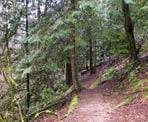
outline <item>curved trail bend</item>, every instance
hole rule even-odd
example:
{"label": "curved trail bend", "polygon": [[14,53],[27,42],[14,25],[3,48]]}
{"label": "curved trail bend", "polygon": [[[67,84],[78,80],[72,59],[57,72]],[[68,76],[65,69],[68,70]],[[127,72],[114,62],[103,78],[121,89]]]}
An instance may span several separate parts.
{"label": "curved trail bend", "polygon": [[[110,114],[113,110],[114,104],[114,98],[109,95],[105,95],[108,91],[108,93],[112,91],[111,90],[107,88],[109,88],[109,84],[107,83],[104,84],[99,87],[93,89],[89,89],[90,85],[97,79],[99,72],[91,76],[90,77],[89,73],[85,75],[83,79],[82,78],[82,83],[83,85],[86,89],[79,93],[78,96],[78,103],[73,111],[70,115],[70,116],[61,120],[64,122],[107,122],[111,121],[111,117]],[[65,109],[61,111],[62,114],[65,110]],[[68,107],[67,108],[68,110]]]}

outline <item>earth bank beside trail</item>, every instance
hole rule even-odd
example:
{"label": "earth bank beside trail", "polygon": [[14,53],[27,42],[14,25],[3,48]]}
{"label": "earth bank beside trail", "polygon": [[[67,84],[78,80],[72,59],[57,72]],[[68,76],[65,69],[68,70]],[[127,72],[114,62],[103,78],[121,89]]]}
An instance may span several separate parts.
{"label": "earth bank beside trail", "polygon": [[[70,102],[66,103],[61,109],[56,111],[57,116],[59,117],[53,117],[49,115],[44,115],[41,117],[36,121],[34,122],[147,122],[148,120],[148,99],[144,98],[142,98],[143,92],[139,93],[138,91],[136,99],[126,105],[122,106],[119,108],[115,109],[115,106],[121,102],[121,101],[127,97],[130,97],[130,94],[126,94],[128,86],[128,84],[125,84],[125,88],[122,89],[121,93],[117,94],[115,92],[117,88],[121,85],[121,81],[115,81],[113,80],[106,82],[98,87],[94,88],[95,89],[90,89],[91,84],[98,78],[100,73],[104,72],[105,69],[99,68],[97,69],[97,73],[92,75],[92,76],[88,73],[85,74],[82,78],[81,82],[85,89],[81,91],[81,92],[77,94],[78,98],[78,103],[74,109],[70,114],[68,117],[64,117],[68,110]],[[144,79],[148,79],[147,74],[146,76],[147,68],[143,66],[140,72],[136,75],[140,78]]]}

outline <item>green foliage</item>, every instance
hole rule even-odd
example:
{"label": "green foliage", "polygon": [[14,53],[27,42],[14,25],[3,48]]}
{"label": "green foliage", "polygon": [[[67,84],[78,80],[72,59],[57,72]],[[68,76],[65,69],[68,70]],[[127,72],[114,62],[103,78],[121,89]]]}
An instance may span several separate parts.
{"label": "green foliage", "polygon": [[46,104],[50,101],[53,100],[54,96],[52,95],[54,95],[54,91],[50,88],[48,88],[44,85],[41,86],[42,90],[40,94],[41,97],[41,101],[45,104]]}
{"label": "green foliage", "polygon": [[60,67],[59,69],[58,65],[51,61],[47,61],[49,62],[44,63],[43,68],[48,71],[51,71],[56,72],[60,70]]}
{"label": "green foliage", "polygon": [[140,8],[142,10],[148,11],[148,6],[142,6],[144,7]]}
{"label": "green foliage", "polygon": [[132,83],[136,82],[135,75],[136,77],[136,72],[135,71],[131,71],[130,74],[129,80],[131,84]]}
{"label": "green foliage", "polygon": [[74,45],[67,45],[64,49],[65,52],[72,50],[74,47]]}
{"label": "green foliage", "polygon": [[27,37],[22,40],[23,43],[26,43],[27,42],[31,44],[40,42],[41,41],[39,37],[39,35],[35,34],[32,35]]}
{"label": "green foliage", "polygon": [[146,82],[148,81],[146,80],[140,80],[136,79],[136,73],[138,73],[141,68],[141,65],[139,65],[134,69],[136,70],[131,71],[130,74],[129,79],[130,85],[130,89],[132,93],[137,92],[142,85]]}
{"label": "green foliage", "polygon": [[71,15],[73,17],[78,17],[82,14],[81,11],[73,11]]}
{"label": "green foliage", "polygon": [[109,52],[114,55],[117,56],[123,54],[127,54],[128,53],[127,46],[128,48],[128,44],[125,40],[126,36],[124,32],[119,32],[121,31],[117,32],[116,33],[116,29],[115,32],[110,33],[109,31],[106,36],[106,37],[110,42],[112,46],[110,48]]}
{"label": "green foliage", "polygon": [[[33,105],[35,110],[37,107],[37,103],[41,107],[49,103],[54,99],[64,93],[67,88],[68,88],[65,84],[61,83],[62,80],[55,75],[61,74],[62,79],[64,74],[63,71],[65,67],[65,63],[69,61],[67,57],[69,52],[74,49],[76,53],[75,56],[77,60],[75,65],[78,65],[78,70],[83,69],[89,61],[88,49],[89,43],[88,44],[89,39],[92,39],[93,46],[96,40],[97,59],[100,59],[99,55],[103,52],[105,54],[105,58],[113,55],[117,56],[121,55],[128,54],[128,43],[127,43],[123,25],[123,14],[121,11],[121,3],[117,0],[107,0],[99,1],[83,0],[79,0],[75,10],[70,10],[71,6],[70,2],[62,0],[58,2],[52,1],[45,5],[45,1],[41,1],[39,8],[47,5],[47,13],[42,11],[41,12],[40,19],[39,21],[35,15],[34,17],[34,11],[38,11],[38,6],[35,5],[33,8],[29,6],[28,14],[29,18],[28,23],[29,36],[25,38],[25,18],[26,12],[25,5],[23,2],[11,0],[12,1],[4,1],[0,0],[2,7],[0,23],[1,23],[0,32],[0,48],[3,47],[4,53],[6,52],[5,33],[5,25],[8,24],[8,40],[11,51],[10,52],[11,60],[9,66],[8,61],[6,56],[2,54],[0,57],[0,69],[3,70],[8,66],[8,70],[9,76],[6,73],[7,79],[11,82],[13,86],[18,88],[14,90],[16,95],[25,95],[20,98],[21,107],[24,114],[27,109],[26,106],[26,87],[25,83],[26,79],[26,74],[30,73],[30,92],[32,96],[31,99],[31,112]],[[135,36],[141,36],[147,29],[147,21],[143,21],[146,19],[146,13],[148,9],[147,4],[143,5],[143,1],[125,0],[126,4],[130,4],[130,9],[133,21],[135,21],[134,26]],[[129,80],[133,86],[133,91],[137,91],[137,90],[142,84],[135,79],[136,74],[140,67],[141,66],[137,67],[135,71],[130,72],[130,76]],[[114,76],[117,73],[113,70],[109,70],[102,75],[103,76],[98,78],[91,88],[97,87],[102,79],[108,79]],[[77,98],[73,98],[72,104],[70,107],[68,114],[70,114],[72,110],[77,103]],[[127,74],[132,68],[133,64],[127,64],[124,70]],[[147,44],[142,45],[142,52],[147,52]],[[75,38],[74,43],[71,43],[72,34],[74,34]],[[8,117],[12,118],[14,113],[10,111]],[[116,92],[120,92],[122,87],[120,85]],[[15,44],[19,44],[18,48],[15,48]],[[26,44],[27,42],[28,52],[26,50]],[[47,81],[53,81],[52,85]],[[4,98],[2,102],[7,104]],[[9,103],[7,109],[11,108]],[[7,100],[11,103],[14,101]],[[10,94],[12,93],[8,93],[7,98]],[[9,122],[14,121],[12,120],[8,120]],[[72,31],[76,32],[71,34]],[[29,0],[29,4],[31,3]],[[94,52],[94,46],[93,49]]]}
{"label": "green foliage", "polygon": [[53,27],[53,30],[55,30],[61,27],[62,27],[62,26],[64,23],[62,19],[58,19],[55,23]]}
{"label": "green foliage", "polygon": [[96,6],[95,5],[92,1],[88,1],[84,0],[83,1],[79,1],[81,2],[79,3],[82,9],[87,9],[85,10],[92,9]]}
{"label": "green foliage", "polygon": [[68,88],[68,86],[64,83],[65,84],[59,83],[55,83],[54,85],[54,89],[56,89],[55,94],[58,96],[64,93]]}
{"label": "green foliage", "polygon": [[124,68],[124,73],[126,73],[130,71],[133,67],[133,63],[127,63]]}
{"label": "green foliage", "polygon": [[112,69],[109,69],[108,71],[103,74],[101,79],[104,80],[111,78],[116,74],[116,71]]}
{"label": "green foliage", "polygon": [[148,47],[147,49],[148,41],[147,41],[142,45],[141,50],[142,53],[147,52],[148,52]]}
{"label": "green foliage", "polygon": [[78,39],[77,38],[76,43],[77,48],[78,46],[82,47],[86,47],[88,43],[86,40]]}
{"label": "green foliage", "polygon": [[27,73],[31,73],[32,72],[32,68],[31,67],[27,67],[29,68],[24,69],[22,73],[22,76],[20,77],[24,78],[25,77]]}
{"label": "green foliage", "polygon": [[[132,93],[137,92],[142,85],[147,82],[148,82],[148,80],[146,79],[142,80],[137,80],[137,82],[132,83],[131,86],[131,91]],[[145,88],[144,89],[145,91]]]}
{"label": "green foliage", "polygon": [[0,112],[0,122],[4,122],[3,118],[2,117]]}
{"label": "green foliage", "polygon": [[134,4],[136,3],[132,0],[126,0],[124,1],[128,4]]}
{"label": "green foliage", "polygon": [[39,96],[41,97],[37,98],[40,100],[38,101],[42,101],[41,105],[45,105],[51,102],[53,102],[51,101],[58,97],[65,92],[68,88],[69,87],[65,84],[59,83],[55,83],[53,87],[55,87],[53,89],[49,87],[47,87],[47,85],[42,84],[40,87],[40,92]]}
{"label": "green foliage", "polygon": [[68,117],[70,114],[74,109],[78,103],[78,96],[74,96],[71,102],[69,107],[68,112],[65,116]]}
{"label": "green foliage", "polygon": [[131,88],[133,93],[139,90],[140,87],[142,86],[143,82],[138,81],[136,82],[133,84],[132,83],[132,88]]}
{"label": "green foliage", "polygon": [[142,67],[140,65],[136,67],[135,70],[131,71],[130,74],[129,80],[131,84],[136,82],[137,81],[135,77],[136,77],[136,73],[138,73],[138,70]]}

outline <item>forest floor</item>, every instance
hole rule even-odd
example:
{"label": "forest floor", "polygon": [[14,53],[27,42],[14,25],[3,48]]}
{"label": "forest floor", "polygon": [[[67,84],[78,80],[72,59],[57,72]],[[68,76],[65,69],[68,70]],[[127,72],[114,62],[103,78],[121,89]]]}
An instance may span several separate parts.
{"label": "forest floor", "polygon": [[[56,114],[59,116],[55,118],[49,115],[45,115],[41,117],[37,120],[34,122],[148,122],[148,99],[146,98],[140,97],[144,94],[143,92],[139,93],[136,94],[136,99],[135,99],[131,102],[125,105],[118,108],[114,107],[116,106],[125,98],[131,94],[126,94],[126,87],[118,94],[115,93],[115,90],[118,88],[121,83],[117,81],[112,80],[101,85],[93,89],[90,89],[91,84],[97,79],[99,74],[103,72],[106,69],[99,67],[96,74],[91,75],[88,73],[82,76],[81,84],[86,88],[77,94],[78,98],[78,103],[74,109],[70,114],[68,117],[64,117],[68,110],[70,102],[67,102],[61,109],[56,111]],[[148,70],[144,65],[141,69],[140,73],[138,75],[139,78],[144,79],[148,79],[148,75],[147,74]],[[148,87],[148,84],[144,84],[147,85]]]}

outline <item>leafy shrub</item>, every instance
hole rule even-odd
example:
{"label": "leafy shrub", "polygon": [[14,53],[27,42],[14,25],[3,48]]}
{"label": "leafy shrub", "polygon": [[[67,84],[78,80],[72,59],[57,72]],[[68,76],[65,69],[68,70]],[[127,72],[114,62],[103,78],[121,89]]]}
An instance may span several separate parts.
{"label": "leafy shrub", "polygon": [[130,74],[129,81],[132,83],[136,82],[135,75],[136,77],[136,73],[138,73],[138,70],[142,67],[140,65],[136,67],[135,70],[131,71]]}
{"label": "leafy shrub", "polygon": [[116,74],[116,71],[112,69],[109,70],[105,73],[102,75],[102,80],[104,80],[108,79],[112,77]]}
{"label": "leafy shrub", "polygon": [[41,88],[42,86],[39,96],[40,96],[39,100],[42,101],[42,104],[47,104],[51,102],[56,98],[58,97],[65,92],[68,88],[68,86],[66,84],[62,83],[55,83],[53,87],[55,87],[53,89],[49,87],[45,86],[47,85],[42,84]]}
{"label": "leafy shrub", "polygon": [[43,88],[41,92],[40,93],[41,101],[45,104],[46,102],[46,104],[51,100],[54,98],[54,91],[50,88],[46,87],[45,88],[43,84],[42,87]]}
{"label": "leafy shrub", "polygon": [[130,83],[132,83],[136,82],[135,75],[136,77],[136,73],[137,72],[133,71],[129,73],[131,74],[130,75],[129,79]]}
{"label": "leafy shrub", "polygon": [[[141,86],[145,83],[148,82],[148,80],[146,79],[142,80],[136,82],[132,84],[132,89],[131,89],[133,93],[138,91]],[[146,88],[144,88],[145,90],[146,92]]]}
{"label": "leafy shrub", "polygon": [[60,95],[60,94],[64,93],[64,91],[68,89],[68,86],[65,84],[60,83],[56,83],[55,85],[54,83],[54,87],[56,95]]}
{"label": "leafy shrub", "polygon": [[129,72],[132,68],[133,67],[133,63],[127,63],[129,64],[125,65],[124,69],[124,73],[125,73]]}

